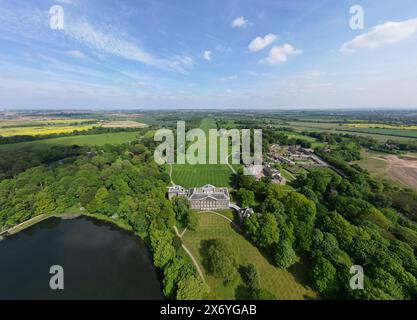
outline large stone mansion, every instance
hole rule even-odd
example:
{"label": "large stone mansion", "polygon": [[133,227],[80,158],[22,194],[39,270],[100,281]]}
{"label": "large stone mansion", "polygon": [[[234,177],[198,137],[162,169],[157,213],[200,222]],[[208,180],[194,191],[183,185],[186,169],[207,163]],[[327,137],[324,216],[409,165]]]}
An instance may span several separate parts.
{"label": "large stone mansion", "polygon": [[182,187],[177,185],[169,188],[168,193],[168,197],[171,201],[171,199],[176,196],[182,196],[186,197],[190,201],[192,209],[201,210],[217,210],[228,209],[230,204],[230,198],[229,193],[227,188],[218,188],[212,185],[206,185],[200,188],[185,189]]}

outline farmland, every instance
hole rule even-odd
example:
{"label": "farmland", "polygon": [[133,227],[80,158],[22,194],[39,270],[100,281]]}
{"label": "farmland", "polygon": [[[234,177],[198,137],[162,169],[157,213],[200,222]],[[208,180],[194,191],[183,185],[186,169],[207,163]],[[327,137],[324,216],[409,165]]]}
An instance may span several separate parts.
{"label": "farmland", "polygon": [[0,136],[7,137],[22,135],[34,136],[41,135],[59,134],[66,133],[71,133],[75,131],[86,131],[92,129],[95,125],[88,124],[84,125],[70,125],[72,126],[64,125],[54,125],[22,127],[6,127],[0,128]]}
{"label": "farmland", "polygon": [[355,128],[375,128],[390,129],[394,129],[399,130],[397,129],[406,130],[417,130],[417,126],[415,125],[397,125],[383,124],[359,123],[356,123],[352,124],[348,124],[348,127]]}
{"label": "farmland", "polygon": [[304,283],[304,279],[299,275],[305,272],[303,265],[299,263],[292,267],[289,271],[280,269],[272,265],[265,256],[231,225],[229,221],[217,215],[203,211],[200,216],[200,224],[196,231],[187,231],[183,238],[184,243],[196,258],[203,269],[210,288],[216,299],[237,299],[242,298],[242,291],[244,291],[243,281],[240,277],[234,283],[224,286],[222,280],[214,277],[210,275],[205,266],[204,259],[204,245],[206,241],[213,239],[223,239],[231,244],[236,251],[238,259],[238,264],[245,265],[252,263],[258,268],[260,275],[261,286],[271,292],[279,299],[298,299],[315,298],[316,294],[307,286]]}
{"label": "farmland", "polygon": [[69,146],[73,145],[86,146],[95,146],[93,145],[101,146],[107,144],[120,144],[125,143],[134,139],[138,136],[138,132],[118,132],[114,133],[110,133],[91,135],[80,135],[56,138],[34,141],[11,144],[4,145],[0,145],[0,150],[14,150],[27,147],[31,147],[35,149],[46,149],[52,146]]}
{"label": "farmland", "polygon": [[102,126],[102,127],[107,128],[141,128],[146,127],[146,124],[134,121],[130,121],[126,120],[127,121],[113,121],[105,122]]}
{"label": "farmland", "polygon": [[371,137],[375,138],[379,141],[396,140],[414,140],[417,136],[417,131],[414,126],[408,126],[376,125],[357,123],[348,123],[336,122],[332,123],[326,122],[317,122],[296,121],[292,122],[289,122],[288,125],[298,131],[307,131],[312,132],[312,131],[348,134]]}
{"label": "farmland", "polygon": [[400,157],[395,155],[391,155],[368,151],[362,153],[363,160],[354,162],[363,168],[366,169],[373,175],[380,179],[389,179],[403,186],[414,188],[417,186],[417,158],[415,154],[406,155]]}

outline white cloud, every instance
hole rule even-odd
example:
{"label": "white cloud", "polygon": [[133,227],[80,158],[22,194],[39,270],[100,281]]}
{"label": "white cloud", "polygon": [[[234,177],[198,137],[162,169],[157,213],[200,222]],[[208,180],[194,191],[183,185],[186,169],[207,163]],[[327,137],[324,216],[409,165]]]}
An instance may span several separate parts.
{"label": "white cloud", "polygon": [[67,24],[67,28],[64,29],[67,35],[95,50],[120,57],[128,60],[137,61],[148,65],[157,67],[161,69],[185,73],[185,68],[193,65],[192,59],[189,57],[182,57],[176,56],[170,59],[157,57],[147,52],[139,47],[135,44],[126,40],[122,39],[116,35],[109,32],[103,33],[95,26],[93,26],[86,22],[79,22]]}
{"label": "white cloud", "polygon": [[407,20],[400,22],[387,22],[383,24],[378,25],[373,28],[368,32],[360,35],[356,37],[352,40],[343,44],[340,50],[343,53],[350,53],[360,49],[371,49],[378,48],[384,45],[397,43],[410,37],[417,32],[417,18],[413,19]]}
{"label": "white cloud", "polygon": [[82,52],[78,50],[68,50],[70,51],[66,51],[66,54],[74,58],[81,59],[85,59],[87,56]]}
{"label": "white cloud", "polygon": [[240,17],[239,17],[234,20],[233,19],[232,26],[234,28],[243,28],[249,25],[249,20],[247,20],[242,16]]}
{"label": "white cloud", "polygon": [[212,60],[211,59],[211,51],[207,50],[205,52],[204,50],[203,57],[204,59],[208,61]]}
{"label": "white cloud", "polygon": [[274,46],[271,50],[267,58],[261,60],[260,63],[274,64],[279,64],[283,63],[287,61],[289,56],[294,55],[301,54],[302,50],[295,49],[292,45],[288,44],[284,44],[283,46],[277,47],[279,46]]}
{"label": "white cloud", "polygon": [[176,55],[175,60],[173,63],[173,65],[189,67],[192,67],[194,64],[194,60],[189,56],[177,56]]}
{"label": "white cloud", "polygon": [[251,41],[251,42],[248,47],[250,51],[254,52],[259,51],[265,48],[271,44],[278,39],[278,36],[274,34],[270,33],[271,34],[268,34],[263,37],[257,37]]}

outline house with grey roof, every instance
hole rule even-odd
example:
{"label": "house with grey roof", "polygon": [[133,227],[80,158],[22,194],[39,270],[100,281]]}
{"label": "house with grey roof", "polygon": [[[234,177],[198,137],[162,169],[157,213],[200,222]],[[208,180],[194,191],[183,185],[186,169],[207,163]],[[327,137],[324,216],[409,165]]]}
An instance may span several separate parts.
{"label": "house with grey roof", "polygon": [[212,185],[208,184],[200,188],[196,188],[186,189],[180,186],[174,186],[169,188],[168,193],[168,197],[171,201],[171,199],[176,196],[182,196],[186,197],[190,201],[192,209],[201,210],[217,210],[228,209],[230,204],[230,197],[229,192],[227,188],[218,188]]}

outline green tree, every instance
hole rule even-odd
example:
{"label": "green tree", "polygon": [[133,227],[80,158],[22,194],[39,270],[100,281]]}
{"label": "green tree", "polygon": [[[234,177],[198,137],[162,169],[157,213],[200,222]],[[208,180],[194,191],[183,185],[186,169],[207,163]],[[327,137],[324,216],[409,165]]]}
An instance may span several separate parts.
{"label": "green tree", "polygon": [[187,217],[188,226],[190,230],[195,231],[198,227],[200,218],[200,214],[194,210],[190,210]]}
{"label": "green tree", "polygon": [[203,300],[207,298],[209,291],[208,286],[201,279],[194,276],[190,276],[180,280],[178,284],[177,296],[177,300]]}
{"label": "green tree", "polygon": [[124,218],[127,219],[137,212],[138,208],[138,206],[134,198],[130,196],[125,196],[120,198],[118,210],[119,215]]}
{"label": "green tree", "polygon": [[172,205],[177,221],[184,225],[186,227],[188,223],[187,218],[188,217],[191,210],[191,205],[189,201],[186,197],[181,196],[179,197],[174,197],[172,200]]}
{"label": "green tree", "polygon": [[258,231],[259,233],[259,237],[258,242],[259,246],[266,248],[268,248],[275,244],[279,241],[279,231],[277,222],[274,215],[269,213],[265,213],[262,218],[262,222],[261,226]]}
{"label": "green tree", "polygon": [[109,195],[109,194],[108,190],[104,187],[100,187],[97,191],[93,200],[88,204],[87,208],[90,212],[95,213],[106,214],[110,213],[108,211],[107,203],[106,202]]}
{"label": "green tree", "polygon": [[235,256],[235,252],[228,243],[221,239],[215,239],[210,241],[207,253],[208,266],[210,271],[214,276],[218,278],[222,278],[226,282],[231,282],[236,278],[237,274],[236,261]]}
{"label": "green tree", "polygon": [[312,278],[314,287],[321,293],[326,293],[333,289],[335,284],[336,276],[336,269],[328,259],[324,258],[322,254],[318,254],[314,262],[312,270]]}
{"label": "green tree", "polygon": [[274,261],[276,266],[283,269],[287,269],[288,268],[297,262],[298,258],[294,250],[290,241],[286,239],[281,239],[278,244],[275,248],[274,253]]}
{"label": "green tree", "polygon": [[151,244],[153,251],[153,255],[154,265],[159,268],[163,269],[165,265],[171,261],[175,257],[176,253],[174,246],[172,244],[173,239],[173,235],[171,232],[158,230],[151,228],[150,235]]}
{"label": "green tree", "polygon": [[309,200],[303,195],[299,193],[295,192],[290,192],[287,196],[284,201],[285,208],[290,220],[293,224],[294,228],[294,233],[296,240],[297,247],[302,249],[308,252],[310,250],[312,238],[313,229],[315,224],[316,215],[317,211],[315,203],[313,201]]}
{"label": "green tree", "polygon": [[250,264],[242,268],[242,278],[245,283],[251,288],[260,288],[260,276],[258,270],[254,264]]}
{"label": "green tree", "polygon": [[252,207],[255,203],[255,195],[253,191],[242,188],[240,188],[237,192],[237,196],[240,202],[242,207]]}
{"label": "green tree", "polygon": [[259,235],[259,230],[261,226],[260,217],[256,214],[252,214],[249,218],[245,219],[244,224],[245,230],[248,236],[254,244],[258,243]]}
{"label": "green tree", "polygon": [[195,267],[191,263],[186,261],[182,256],[177,256],[171,261],[170,261],[164,269],[163,290],[166,297],[171,298],[175,298],[179,282],[191,276],[196,276]]}
{"label": "green tree", "polygon": [[47,190],[45,189],[37,194],[35,198],[34,209],[35,207],[35,215],[46,214],[51,214],[54,212],[56,205],[53,198],[52,197],[51,193]]}
{"label": "green tree", "polygon": [[282,202],[276,199],[271,197],[267,197],[261,206],[261,211],[264,213],[271,213],[278,218],[278,217],[283,215],[285,211],[285,208]]}

